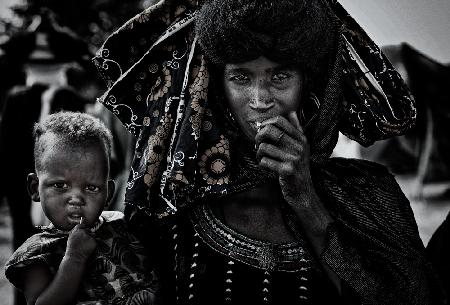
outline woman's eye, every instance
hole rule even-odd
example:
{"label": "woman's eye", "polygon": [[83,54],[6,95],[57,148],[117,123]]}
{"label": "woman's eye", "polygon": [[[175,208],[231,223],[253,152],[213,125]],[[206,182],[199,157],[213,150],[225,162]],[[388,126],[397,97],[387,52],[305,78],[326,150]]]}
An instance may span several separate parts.
{"label": "woman's eye", "polygon": [[248,81],[249,79],[246,75],[242,74],[238,74],[230,76],[229,80],[232,81],[242,83]]}
{"label": "woman's eye", "polygon": [[57,183],[53,183],[53,187],[57,189],[67,189],[68,187],[68,185],[66,183],[62,182],[55,182]]}
{"label": "woman's eye", "polygon": [[290,75],[286,73],[282,72],[280,72],[275,74],[274,74],[272,78],[273,81],[283,81],[290,78]]}
{"label": "woman's eye", "polygon": [[85,188],[89,191],[92,192],[97,192],[101,189],[98,187],[93,185],[89,185]]}

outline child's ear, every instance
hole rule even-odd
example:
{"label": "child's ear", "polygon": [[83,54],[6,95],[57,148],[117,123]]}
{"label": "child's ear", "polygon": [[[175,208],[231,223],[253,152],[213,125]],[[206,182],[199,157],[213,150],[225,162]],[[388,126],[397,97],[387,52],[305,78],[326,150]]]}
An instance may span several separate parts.
{"label": "child's ear", "polygon": [[40,202],[39,189],[39,181],[38,177],[36,173],[30,173],[27,177],[27,189],[29,194],[31,198],[34,202]]}
{"label": "child's ear", "polygon": [[108,180],[108,189],[107,198],[105,206],[108,206],[114,195],[115,189],[115,181],[113,180]]}

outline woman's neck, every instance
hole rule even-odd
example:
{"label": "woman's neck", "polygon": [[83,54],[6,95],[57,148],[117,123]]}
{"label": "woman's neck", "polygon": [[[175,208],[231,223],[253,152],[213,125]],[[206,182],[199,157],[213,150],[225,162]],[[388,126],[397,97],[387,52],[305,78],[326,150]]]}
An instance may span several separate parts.
{"label": "woman's neck", "polygon": [[222,222],[236,231],[251,238],[268,241],[275,243],[283,243],[295,241],[294,240],[284,222],[281,210],[281,206],[283,199],[279,186],[274,183],[269,184],[264,184],[253,189],[223,197],[222,199],[215,203],[210,205],[213,212]]}

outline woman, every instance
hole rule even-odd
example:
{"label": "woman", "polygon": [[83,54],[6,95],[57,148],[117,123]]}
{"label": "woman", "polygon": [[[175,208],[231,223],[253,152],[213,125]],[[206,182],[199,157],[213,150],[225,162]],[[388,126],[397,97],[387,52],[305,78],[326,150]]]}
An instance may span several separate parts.
{"label": "woman", "polygon": [[369,38],[335,1],[272,1],[212,0],[208,1],[161,1],[130,21],[108,39],[94,60],[111,87],[100,100],[118,116],[138,139],[126,197],[128,220],[144,240],[159,250],[157,263],[162,279],[163,298],[167,304],[216,304],[220,303],[283,304],[428,304],[441,302],[441,295],[428,264],[409,203],[391,175],[381,166],[363,161],[330,158],[340,130],[366,146],[380,139],[403,133],[411,126],[415,117],[414,103],[402,80]]}

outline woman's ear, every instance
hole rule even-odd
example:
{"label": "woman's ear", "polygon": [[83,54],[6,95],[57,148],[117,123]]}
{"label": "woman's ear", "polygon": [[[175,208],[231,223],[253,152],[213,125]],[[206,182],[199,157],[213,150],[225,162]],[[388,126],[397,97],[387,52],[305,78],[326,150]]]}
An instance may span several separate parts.
{"label": "woman's ear", "polygon": [[108,206],[114,195],[115,189],[115,181],[113,180],[108,180],[108,184],[107,187],[108,189],[107,193],[107,197],[106,201],[105,206]]}
{"label": "woman's ear", "polygon": [[29,194],[31,198],[34,202],[40,202],[39,189],[39,181],[38,177],[36,173],[30,173],[27,177],[27,189]]}

